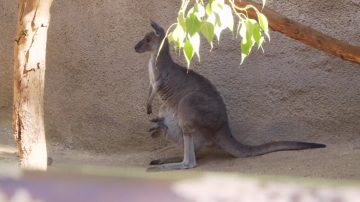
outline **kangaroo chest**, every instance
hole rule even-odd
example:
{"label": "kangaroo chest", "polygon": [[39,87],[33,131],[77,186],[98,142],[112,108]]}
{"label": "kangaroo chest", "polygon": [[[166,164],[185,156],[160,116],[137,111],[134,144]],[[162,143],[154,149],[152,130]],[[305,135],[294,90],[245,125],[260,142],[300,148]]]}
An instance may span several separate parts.
{"label": "kangaroo chest", "polygon": [[156,64],[156,54],[151,54],[151,56],[148,63],[148,69],[150,85],[153,91],[153,92],[157,93],[162,102],[170,104],[172,106],[176,105],[174,104],[174,100],[176,96],[176,90],[177,86],[174,83],[169,76],[169,74],[166,69],[163,65],[167,65],[169,64],[165,64],[158,60],[159,64]]}
{"label": "kangaroo chest", "polygon": [[149,60],[148,66],[148,70],[149,76],[150,84],[153,88],[154,90],[155,88],[155,84],[156,82],[155,77],[156,79],[155,74],[156,72],[155,67],[156,69],[155,63],[155,59],[156,61],[155,55],[152,54]]}

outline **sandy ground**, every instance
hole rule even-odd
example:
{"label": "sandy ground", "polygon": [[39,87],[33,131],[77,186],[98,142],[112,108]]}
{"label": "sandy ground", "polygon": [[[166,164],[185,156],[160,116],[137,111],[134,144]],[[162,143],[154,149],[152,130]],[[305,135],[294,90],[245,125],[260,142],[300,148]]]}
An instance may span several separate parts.
{"label": "sandy ground", "polygon": [[[213,171],[227,171],[238,172],[246,174],[275,175],[284,175],[308,177],[319,177],[341,179],[360,179],[360,149],[355,149],[348,145],[330,145],[325,149],[321,149],[304,151],[286,152],[279,152],[253,158],[237,159],[229,156],[220,152],[211,152],[207,151],[200,154],[196,170]],[[177,153],[171,147],[168,149],[161,149],[153,151],[144,151],[133,148],[128,153],[111,155],[97,154],[81,151],[68,150],[59,148],[54,150],[51,155],[54,159],[53,167],[66,164],[79,165],[98,165],[120,167],[137,167],[145,169],[150,160],[155,159],[160,156],[172,156]]]}
{"label": "sandy ground", "polygon": [[[337,145],[329,145],[324,149],[319,149],[300,151],[278,152],[252,158],[235,159],[220,151],[207,149],[199,154],[198,166],[194,170],[203,171],[224,171],[239,172],[245,174],[268,175],[294,176],[307,177],[316,177],[338,179],[355,179],[360,180],[360,147],[354,143]],[[55,160],[49,169],[65,166],[80,166],[84,165],[97,166],[106,166],[124,168],[137,168],[145,170],[151,160],[161,157],[167,157],[176,156],[180,154],[178,149],[173,145],[169,143],[161,144],[165,146],[155,146],[151,149],[138,146],[138,147],[122,145],[121,152],[115,154],[93,153],[86,151],[70,150],[60,145],[48,144],[49,155]],[[0,126],[0,164],[11,163],[16,163],[17,161],[15,146],[10,132],[11,128],[10,119],[5,120],[2,118]]]}

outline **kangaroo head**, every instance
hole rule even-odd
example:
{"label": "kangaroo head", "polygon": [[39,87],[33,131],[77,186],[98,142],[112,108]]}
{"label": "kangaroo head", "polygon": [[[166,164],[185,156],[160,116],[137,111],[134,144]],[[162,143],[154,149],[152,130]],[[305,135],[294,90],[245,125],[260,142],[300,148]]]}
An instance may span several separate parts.
{"label": "kangaroo head", "polygon": [[137,43],[135,47],[135,51],[139,53],[144,53],[142,52],[157,50],[160,45],[161,42],[165,35],[165,33],[162,27],[156,23],[152,21],[151,20],[151,25],[154,29],[154,31],[152,32],[147,33],[143,39]]}

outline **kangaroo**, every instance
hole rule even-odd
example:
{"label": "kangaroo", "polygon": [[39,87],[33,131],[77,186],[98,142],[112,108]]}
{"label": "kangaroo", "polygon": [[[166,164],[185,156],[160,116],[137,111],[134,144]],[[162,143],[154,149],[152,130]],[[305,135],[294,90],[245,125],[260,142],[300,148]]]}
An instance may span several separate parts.
{"label": "kangaroo", "polygon": [[[151,162],[152,166],[157,170],[187,169],[196,167],[196,151],[209,142],[214,144],[235,157],[246,157],[262,155],[271,152],[287,150],[298,150],[327,147],[323,144],[291,141],[280,141],[257,145],[246,145],[236,140],[232,134],[229,124],[226,107],[220,94],[215,87],[210,81],[201,75],[177,64],[172,60],[169,50],[169,44],[166,38],[157,58],[161,42],[165,37],[165,32],[163,28],[155,22],[151,22],[154,31],[147,33],[143,39],[136,44],[135,51],[138,53],[150,52],[149,69],[150,87],[147,102],[147,114],[152,113],[151,105],[156,93],[162,100],[165,114],[158,118],[153,120],[157,125],[154,130],[161,129],[164,133],[171,132],[183,144],[183,159],[173,163],[174,159],[156,160]],[[171,126],[169,131],[166,130],[169,122]]]}

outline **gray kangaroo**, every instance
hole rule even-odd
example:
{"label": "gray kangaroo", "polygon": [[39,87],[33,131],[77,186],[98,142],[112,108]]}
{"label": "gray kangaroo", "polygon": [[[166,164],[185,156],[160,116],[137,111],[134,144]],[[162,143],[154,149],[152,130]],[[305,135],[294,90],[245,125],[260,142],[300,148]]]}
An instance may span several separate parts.
{"label": "gray kangaroo", "polygon": [[152,161],[150,164],[157,170],[185,169],[194,168],[196,165],[196,151],[208,143],[212,143],[235,157],[247,157],[261,155],[272,152],[286,150],[297,150],[327,147],[323,144],[291,141],[281,141],[268,143],[254,146],[242,144],[234,138],[230,129],[228,119],[226,108],[222,98],[217,90],[208,79],[193,71],[185,68],[175,63],[170,56],[168,40],[166,38],[157,59],[157,54],[161,43],[165,36],[164,29],[155,22],[150,22],[155,31],[147,33],[143,39],[136,44],[135,49],[137,53],[151,52],[149,63],[150,88],[147,103],[147,113],[152,114],[151,104],[156,94],[160,95],[163,105],[160,112],[161,117],[151,120],[158,125],[151,129],[155,132],[172,133],[168,135],[175,137],[183,146],[183,158],[177,162],[172,162],[176,159],[163,159]]}

